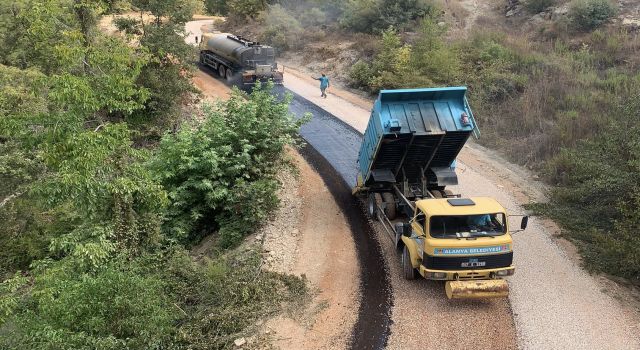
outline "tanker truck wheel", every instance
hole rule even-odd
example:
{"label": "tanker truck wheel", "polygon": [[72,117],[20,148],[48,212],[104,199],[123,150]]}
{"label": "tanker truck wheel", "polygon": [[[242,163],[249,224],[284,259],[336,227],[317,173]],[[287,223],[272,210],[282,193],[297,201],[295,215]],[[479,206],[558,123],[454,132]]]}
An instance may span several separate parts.
{"label": "tanker truck wheel", "polygon": [[402,261],[402,266],[404,278],[408,280],[414,280],[416,277],[416,271],[413,267],[411,261],[408,249],[405,244],[403,248]]}
{"label": "tanker truck wheel", "polygon": [[384,207],[384,211],[389,220],[394,220],[396,217],[396,205],[395,198],[393,194],[389,192],[386,192],[382,193],[382,198],[384,202],[385,206]]}
{"label": "tanker truck wheel", "polygon": [[226,73],[225,77],[228,82],[231,82],[233,79],[233,73],[231,69],[226,69]]}
{"label": "tanker truck wheel", "polygon": [[218,72],[220,77],[225,78],[226,74],[225,75],[226,71],[224,65],[220,64],[219,64],[218,68]]}
{"label": "tanker truck wheel", "polygon": [[378,193],[370,193],[368,199],[367,207],[367,211],[369,215],[372,219],[376,219],[377,209],[383,203],[381,195]]}

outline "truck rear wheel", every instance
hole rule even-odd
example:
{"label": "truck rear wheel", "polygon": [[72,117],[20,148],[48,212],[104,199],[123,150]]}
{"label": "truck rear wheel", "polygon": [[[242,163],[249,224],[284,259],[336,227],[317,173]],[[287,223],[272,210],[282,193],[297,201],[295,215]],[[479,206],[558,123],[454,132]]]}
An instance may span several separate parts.
{"label": "truck rear wheel", "polygon": [[410,255],[408,249],[405,244],[403,248],[402,260],[402,264],[403,272],[405,279],[410,280],[414,280],[416,277],[416,271],[413,267],[411,262]]}
{"label": "truck rear wheel", "polygon": [[378,207],[380,207],[382,203],[382,198],[379,193],[370,193],[368,199],[367,207],[367,211],[370,217],[374,219],[376,218],[377,210],[378,212]]}
{"label": "truck rear wheel", "polygon": [[226,73],[225,77],[228,82],[231,82],[233,79],[233,73],[231,69],[226,69]]}
{"label": "truck rear wheel", "polygon": [[226,74],[225,75],[226,71],[224,65],[220,64],[219,63],[218,72],[220,77],[225,78]]}
{"label": "truck rear wheel", "polygon": [[389,218],[387,219],[392,220],[396,218],[396,207],[395,198],[393,194],[389,192],[386,192],[382,193],[382,198],[385,205],[384,209],[385,215]]}

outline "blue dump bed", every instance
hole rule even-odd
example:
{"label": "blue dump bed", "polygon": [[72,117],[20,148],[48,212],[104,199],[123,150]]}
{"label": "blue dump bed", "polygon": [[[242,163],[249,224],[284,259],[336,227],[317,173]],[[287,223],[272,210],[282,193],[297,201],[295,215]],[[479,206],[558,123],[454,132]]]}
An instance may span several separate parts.
{"label": "blue dump bed", "polygon": [[466,87],[447,87],[441,88],[390,90],[381,90],[375,104],[363,140],[358,158],[359,167],[358,186],[373,187],[379,185],[406,181],[410,184],[423,183],[422,178],[426,179],[429,188],[442,187],[458,183],[452,164],[471,134],[479,135],[472,113],[465,97]]}

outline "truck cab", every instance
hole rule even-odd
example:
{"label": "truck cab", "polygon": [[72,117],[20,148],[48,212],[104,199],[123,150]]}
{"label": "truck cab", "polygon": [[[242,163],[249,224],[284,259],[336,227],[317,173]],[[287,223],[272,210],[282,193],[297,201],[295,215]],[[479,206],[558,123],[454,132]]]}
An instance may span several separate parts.
{"label": "truck cab", "polygon": [[516,269],[512,266],[513,254],[512,247],[513,243],[509,229],[506,211],[498,202],[491,198],[474,197],[470,198],[424,199],[416,202],[414,215],[409,222],[410,228],[398,241],[399,248],[408,250],[411,269],[405,277],[414,278],[416,272],[425,278],[437,280],[457,280],[490,279],[512,275]]}

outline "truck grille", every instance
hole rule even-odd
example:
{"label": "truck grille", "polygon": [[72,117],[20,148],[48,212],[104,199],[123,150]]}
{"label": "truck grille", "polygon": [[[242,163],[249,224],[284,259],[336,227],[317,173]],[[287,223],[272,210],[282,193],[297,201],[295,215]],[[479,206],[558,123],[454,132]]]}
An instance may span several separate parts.
{"label": "truck grille", "polygon": [[477,270],[497,268],[507,267],[511,266],[513,257],[513,252],[492,255],[478,256],[452,257],[436,257],[424,254],[422,263],[425,268],[437,270]]}

